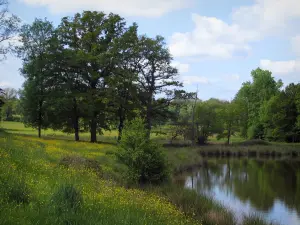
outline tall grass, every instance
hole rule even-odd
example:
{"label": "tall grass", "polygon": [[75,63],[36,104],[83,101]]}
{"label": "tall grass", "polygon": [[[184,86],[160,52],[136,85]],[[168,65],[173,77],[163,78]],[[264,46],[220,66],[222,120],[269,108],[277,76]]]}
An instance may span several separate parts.
{"label": "tall grass", "polygon": [[196,224],[196,222],[181,213],[177,208],[162,197],[136,189],[126,189],[116,185],[108,180],[101,179],[95,171],[85,167],[63,167],[59,165],[62,158],[72,154],[82,157],[98,159],[104,174],[116,173],[120,168],[113,159],[104,153],[109,149],[109,145],[97,145],[85,143],[74,144],[65,141],[41,140],[27,137],[7,135],[0,133],[0,204],[0,224],[107,224]]}

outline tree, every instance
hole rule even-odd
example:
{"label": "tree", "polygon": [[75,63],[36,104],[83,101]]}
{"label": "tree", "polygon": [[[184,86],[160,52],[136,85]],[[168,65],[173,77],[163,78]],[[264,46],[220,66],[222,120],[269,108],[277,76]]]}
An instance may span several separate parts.
{"label": "tree", "polygon": [[233,134],[238,130],[239,114],[239,110],[238,105],[234,102],[225,102],[221,107],[221,108],[217,110],[217,119],[222,127],[217,137],[219,139],[226,137],[227,139],[227,144],[230,144],[230,139]]}
{"label": "tree", "polygon": [[109,98],[107,95],[111,78],[120,67],[120,57],[129,45],[125,45],[126,41],[130,40],[131,35],[135,38],[137,26],[135,24],[127,28],[124,19],[117,15],[113,14],[106,15],[102,12],[95,12],[85,11],[81,14],[76,14],[73,18],[67,17],[63,18],[59,27],[60,31],[60,39],[66,48],[66,51],[71,52],[72,58],[69,62],[69,67],[77,71],[81,83],[85,85],[86,92],[85,97],[85,102],[87,106],[87,116],[90,126],[91,142],[97,142],[97,131],[101,132],[104,129],[108,129],[107,119],[106,121],[107,114],[106,114]]}
{"label": "tree", "polygon": [[249,121],[249,113],[250,109],[249,108],[250,104],[251,88],[251,82],[246,82],[242,84],[242,86],[236,95],[235,99],[234,100],[239,110],[239,119],[240,135],[245,138],[247,138],[247,134],[250,122]]}
{"label": "tree", "polygon": [[48,61],[49,63],[48,52],[51,47],[51,43],[54,33],[54,27],[49,21],[36,19],[32,25],[24,25],[21,29],[21,35],[22,46],[18,46],[16,50],[19,56],[23,61],[23,67],[21,72],[25,78],[24,89],[21,97],[22,105],[24,109],[24,120],[25,124],[38,129],[38,136],[41,137],[41,129],[49,126],[47,119],[47,97],[52,91],[53,83],[52,85],[51,73],[48,69]]}
{"label": "tree", "polygon": [[124,49],[118,53],[118,64],[109,80],[109,89],[107,90],[109,98],[110,106],[108,110],[108,120],[117,122],[118,132],[118,141],[121,141],[122,132],[124,125],[125,120],[129,121],[134,118],[139,114],[141,107],[141,103],[139,98],[138,85],[137,83],[138,79],[138,59],[139,54],[138,49],[138,37],[136,31],[137,26],[133,26],[130,32],[126,32],[122,38],[120,38],[116,44],[119,45],[116,49]]}
{"label": "tree", "polygon": [[172,144],[175,139],[179,137],[183,137],[184,140],[189,139],[187,140],[193,139],[194,136],[192,131],[193,127],[191,126],[193,122],[192,120],[191,122],[191,114],[193,110],[193,107],[191,107],[192,101],[197,97],[197,93],[189,93],[182,90],[178,90],[180,91],[175,91],[175,98],[171,103],[169,109],[171,113],[171,115],[169,118],[169,129],[171,134],[171,138],[170,143]]}
{"label": "tree", "polygon": [[0,0],[0,56],[0,60],[6,59],[5,58],[7,54],[11,49],[12,45],[13,45],[12,40],[17,34],[19,30],[20,19],[16,16],[8,12],[8,4],[7,0]]}
{"label": "tree", "polygon": [[140,118],[136,118],[130,122],[127,122],[123,131],[123,135],[119,146],[119,150],[117,153],[117,157],[119,161],[127,166],[128,170],[128,177],[130,182],[146,183],[155,184],[160,183],[166,180],[169,175],[169,171],[165,155],[163,153],[160,146],[155,142],[148,138],[148,131],[145,127],[144,120]]}
{"label": "tree", "polygon": [[4,101],[4,96],[3,98],[4,93],[4,90],[0,88],[0,110],[2,106],[3,106],[5,102]]}
{"label": "tree", "polygon": [[222,129],[220,122],[217,118],[217,112],[221,107],[225,103],[217,99],[212,99],[203,102],[199,102],[196,107],[195,117],[196,125],[197,136],[198,138],[202,137],[203,139],[200,144],[204,144],[208,138],[210,136],[216,133],[220,133]]}
{"label": "tree", "polygon": [[[138,66],[139,71],[139,75],[138,82],[140,86],[140,96],[144,111],[145,118],[146,122],[146,126],[148,130],[148,135],[150,138],[150,132],[153,124],[153,120],[160,116],[166,117],[166,111],[171,101],[174,97],[174,90],[169,90],[172,88],[181,86],[180,82],[176,80],[178,73],[177,69],[171,66],[172,58],[166,45],[163,37],[159,36],[153,39],[143,36],[139,40],[139,52],[140,56]],[[154,99],[158,95],[165,95],[159,99]]]}
{"label": "tree", "polygon": [[113,116],[112,120],[116,119],[118,126],[118,141],[120,141],[122,136],[122,132],[124,125],[125,120],[129,121],[134,118],[138,115],[138,110],[140,107],[140,103],[138,97],[138,90],[137,85],[133,82],[136,81],[135,76],[126,75],[119,78],[124,78],[121,80],[115,81],[114,87],[109,90],[111,97],[110,99],[112,103],[112,111],[111,115]]}
{"label": "tree", "polygon": [[270,71],[258,68],[251,72],[252,82],[247,82],[243,84],[243,85],[236,95],[235,100],[239,105],[239,107],[244,109],[243,120],[240,121],[248,121],[246,122],[242,122],[241,127],[241,132],[245,137],[247,133],[248,138],[263,138],[264,131],[263,126],[261,120],[261,111],[264,104],[271,98],[280,92],[280,88],[282,87],[282,80],[275,81],[275,80]]}
{"label": "tree", "polygon": [[54,87],[55,95],[51,94],[49,99],[50,103],[48,109],[49,126],[55,130],[61,130],[67,133],[74,133],[75,142],[80,140],[79,134],[80,130],[86,131],[85,126],[80,126],[80,119],[86,116],[84,105],[85,107],[83,94],[85,89],[80,88],[82,85],[74,83],[73,82],[77,76],[73,74],[74,77],[69,79],[67,74],[63,74],[65,79],[60,80],[60,77],[55,77],[53,78],[62,81]]}
{"label": "tree", "polygon": [[266,135],[267,138],[274,141],[279,140],[281,141],[298,142],[300,141],[300,136],[299,117],[300,113],[299,109],[299,103],[298,103],[300,95],[300,84],[296,85],[292,83],[285,88],[282,92],[277,95],[272,97],[264,106],[262,113],[262,120],[264,124]]}
{"label": "tree", "polygon": [[4,120],[8,121],[14,119],[12,118],[15,110],[17,98],[17,90],[16,90],[12,88],[7,88],[5,89],[4,89],[2,97],[4,102],[5,102],[4,106],[2,107],[2,111],[4,118]]}

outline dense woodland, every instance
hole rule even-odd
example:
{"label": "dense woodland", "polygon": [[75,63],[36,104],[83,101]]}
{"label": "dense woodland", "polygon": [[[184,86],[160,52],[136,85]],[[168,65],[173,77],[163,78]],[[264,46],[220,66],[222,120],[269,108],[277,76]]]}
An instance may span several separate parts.
{"label": "dense woodland", "polygon": [[20,30],[21,44],[13,48],[13,53],[23,60],[23,67],[19,70],[25,79],[22,89],[16,90],[7,88],[1,91],[1,119],[9,121],[20,121],[38,130],[38,135],[41,136],[41,130],[50,128],[74,134],[76,141],[80,140],[80,132],[90,131],[91,142],[97,142],[97,134],[107,130],[113,130],[118,129],[120,141],[125,121],[129,121],[136,117],[144,118],[149,137],[152,129],[158,127],[164,129],[155,129],[167,134],[171,142],[176,139],[183,139],[195,143],[204,144],[209,137],[217,135],[218,139],[225,138],[229,144],[231,136],[236,135],[251,139],[262,139],[273,141],[300,142],[300,84],[293,84],[284,85],[281,80],[275,80],[270,71],[257,68],[251,72],[251,80],[244,83],[231,102],[212,98],[206,101],[199,99],[196,92],[185,92],[183,86],[178,80],[179,72],[172,64],[172,58],[163,37],[159,36],[153,37],[138,34],[138,27],[136,23],[128,25],[125,20],[118,15],[112,14],[107,15],[101,12],[84,11],[76,14],[72,17],[64,17],[57,27],[47,20],[36,19],[32,24],[23,25]]}

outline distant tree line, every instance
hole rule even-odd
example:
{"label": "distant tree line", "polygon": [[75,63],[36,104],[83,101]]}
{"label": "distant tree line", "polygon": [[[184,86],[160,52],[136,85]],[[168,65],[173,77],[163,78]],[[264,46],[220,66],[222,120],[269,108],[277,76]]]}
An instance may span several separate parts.
{"label": "distant tree line", "polygon": [[[173,107],[172,109],[177,115],[174,119],[169,121],[169,129],[173,138],[180,136],[185,139],[190,140],[198,140],[202,144],[206,142],[209,137],[216,135],[218,139],[226,138],[228,144],[233,134],[249,139],[262,139],[270,141],[295,142],[300,142],[300,84],[291,83],[284,88],[281,80],[276,81],[270,71],[258,68],[251,72],[252,81],[244,82],[232,101],[224,101],[217,99],[210,99],[206,101],[198,100],[195,105],[195,101],[190,99],[185,101],[179,99],[180,107]],[[194,123],[193,120],[193,113],[194,115]]]}

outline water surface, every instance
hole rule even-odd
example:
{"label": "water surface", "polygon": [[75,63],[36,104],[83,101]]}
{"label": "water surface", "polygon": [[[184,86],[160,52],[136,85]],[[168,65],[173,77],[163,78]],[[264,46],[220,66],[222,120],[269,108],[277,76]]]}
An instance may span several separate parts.
{"label": "water surface", "polygon": [[213,159],[208,162],[207,166],[185,175],[185,187],[195,189],[197,192],[212,196],[217,200],[227,207],[231,208],[235,213],[239,220],[243,214],[250,214],[255,213],[261,215],[269,221],[273,221],[287,225],[300,225],[300,161],[292,161],[288,160],[284,161],[264,160],[229,159]]}

